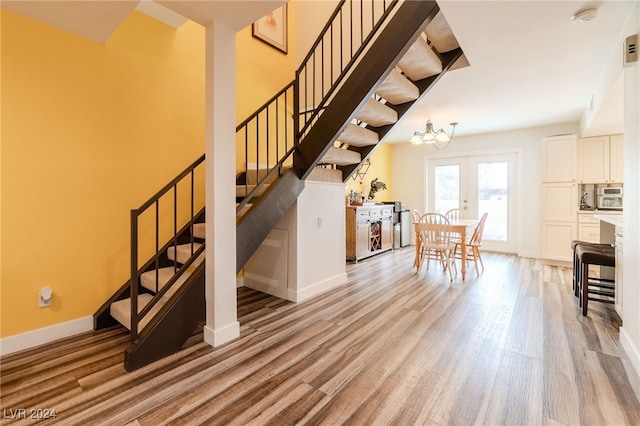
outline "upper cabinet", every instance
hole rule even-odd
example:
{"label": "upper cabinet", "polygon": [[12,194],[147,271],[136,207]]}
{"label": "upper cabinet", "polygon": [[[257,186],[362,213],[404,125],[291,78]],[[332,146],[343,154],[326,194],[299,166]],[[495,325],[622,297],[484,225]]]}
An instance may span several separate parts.
{"label": "upper cabinet", "polygon": [[543,138],[542,162],[542,182],[575,182],[577,174],[576,167],[576,149],[577,139],[575,135],[562,135]]}
{"label": "upper cabinet", "polygon": [[610,136],[610,181],[614,183],[622,183],[624,179],[624,136],[621,134]]}
{"label": "upper cabinet", "polygon": [[604,136],[584,138],[580,139],[578,145],[578,180],[582,183],[622,183],[623,179],[623,135],[615,135],[611,136]]}

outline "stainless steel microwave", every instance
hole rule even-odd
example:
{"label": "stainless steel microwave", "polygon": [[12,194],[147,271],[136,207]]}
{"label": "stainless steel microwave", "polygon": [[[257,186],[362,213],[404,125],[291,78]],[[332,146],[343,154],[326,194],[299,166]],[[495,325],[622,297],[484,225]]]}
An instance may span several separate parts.
{"label": "stainless steel microwave", "polygon": [[622,187],[602,187],[598,189],[597,206],[598,209],[609,210],[622,210],[623,206],[623,194]]}

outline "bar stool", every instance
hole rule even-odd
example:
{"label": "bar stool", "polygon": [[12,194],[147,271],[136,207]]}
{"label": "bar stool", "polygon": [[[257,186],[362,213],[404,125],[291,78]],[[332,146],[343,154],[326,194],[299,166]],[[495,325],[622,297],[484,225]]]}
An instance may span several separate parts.
{"label": "bar stool", "polygon": [[[605,244],[576,244],[575,250],[579,265],[577,280],[577,285],[579,289],[579,302],[582,309],[583,316],[587,316],[588,300],[606,303],[614,303],[615,291],[615,281],[610,279],[591,277],[589,275],[589,267],[592,265],[600,266],[615,267],[615,249],[611,245]],[[591,295],[607,297],[606,298],[596,297],[588,297]],[[599,289],[590,289],[590,285]]]}
{"label": "bar stool", "polygon": [[585,245],[593,247],[603,247],[610,246],[610,244],[599,243],[595,243],[579,240],[573,240],[571,243],[571,249],[573,253],[573,268],[572,287],[574,291],[574,295],[579,298],[580,292],[580,288],[578,284],[579,280],[578,279],[581,269],[580,262],[576,252],[576,247],[579,245]]}

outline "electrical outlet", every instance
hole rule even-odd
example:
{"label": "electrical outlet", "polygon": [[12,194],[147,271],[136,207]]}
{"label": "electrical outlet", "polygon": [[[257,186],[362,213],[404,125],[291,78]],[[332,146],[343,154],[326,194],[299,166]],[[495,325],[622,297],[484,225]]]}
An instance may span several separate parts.
{"label": "electrical outlet", "polygon": [[51,288],[49,287],[44,287],[39,291],[38,296],[38,304],[39,308],[50,306],[52,305],[53,296],[53,292]]}

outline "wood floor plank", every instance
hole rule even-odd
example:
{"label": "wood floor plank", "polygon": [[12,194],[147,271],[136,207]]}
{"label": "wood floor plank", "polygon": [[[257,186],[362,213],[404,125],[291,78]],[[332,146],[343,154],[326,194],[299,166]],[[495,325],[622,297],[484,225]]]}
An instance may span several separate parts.
{"label": "wood floor plank", "polygon": [[[55,408],[57,416],[46,424],[159,426],[163,425],[317,425],[321,424],[414,425],[480,424],[495,425],[640,425],[640,406],[620,358],[619,319],[612,305],[590,303],[588,317],[582,316],[571,288],[571,270],[543,264],[538,260],[493,253],[483,254],[486,271],[478,276],[472,271],[463,282],[459,275],[453,282],[437,263],[417,274],[413,265],[414,249],[410,247],[377,255],[347,267],[348,283],[304,302],[295,304],[246,288],[238,288],[239,338],[216,349],[203,342],[202,326],[197,329],[180,352],[128,374],[123,367],[123,352],[128,344],[127,331],[120,327],[80,335],[0,358],[0,407],[5,414],[21,408]],[[36,424],[36,420],[5,416],[0,423],[10,425]]]}

